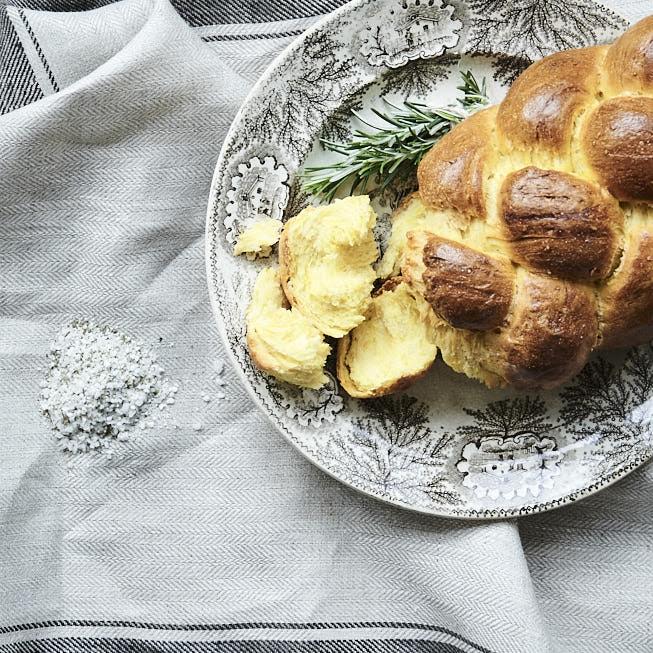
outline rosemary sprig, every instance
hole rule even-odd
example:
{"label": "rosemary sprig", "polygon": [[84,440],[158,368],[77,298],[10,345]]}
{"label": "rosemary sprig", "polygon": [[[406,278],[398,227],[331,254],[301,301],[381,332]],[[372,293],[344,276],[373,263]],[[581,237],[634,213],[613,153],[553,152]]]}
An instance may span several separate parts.
{"label": "rosemary sprig", "polygon": [[339,143],[326,139],[320,139],[324,149],[343,155],[344,159],[327,165],[307,167],[301,173],[303,189],[313,195],[322,197],[329,202],[343,186],[349,185],[349,194],[366,191],[375,184],[380,192],[394,181],[411,173],[433,144],[471,113],[488,103],[485,78],[480,86],[471,71],[461,72],[462,83],[457,88],[464,94],[457,100],[459,107],[432,108],[422,103],[405,101],[402,108],[384,99],[390,110],[387,114],[375,109],[371,110],[385,125],[378,126],[367,121],[356,112],[351,111],[360,121],[369,127],[371,131],[355,130],[353,140],[348,143]]}

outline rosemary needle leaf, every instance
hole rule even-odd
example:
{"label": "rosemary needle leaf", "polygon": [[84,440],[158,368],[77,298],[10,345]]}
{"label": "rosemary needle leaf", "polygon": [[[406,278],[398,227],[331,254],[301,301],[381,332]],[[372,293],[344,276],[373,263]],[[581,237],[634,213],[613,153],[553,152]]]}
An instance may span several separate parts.
{"label": "rosemary needle leaf", "polygon": [[351,112],[359,121],[368,126],[374,129],[379,129],[375,125],[369,122],[360,115],[356,110],[352,110]]}
{"label": "rosemary needle leaf", "polygon": [[[375,108],[371,108],[372,113],[386,122],[393,125],[397,127],[403,127],[403,125],[399,119],[387,114],[383,114],[382,112]],[[373,127],[375,126],[369,125]]]}
{"label": "rosemary needle leaf", "polygon": [[348,188],[350,194],[366,191],[378,184],[383,189],[400,176],[407,176],[433,145],[437,141],[468,115],[488,104],[485,78],[480,86],[471,71],[461,71],[461,84],[457,87],[463,94],[458,100],[460,110],[454,107],[432,108],[420,102],[405,101],[402,108],[384,98],[384,103],[391,109],[386,113],[372,107],[371,112],[386,125],[382,127],[375,125],[355,111],[351,113],[371,130],[355,129],[353,139],[348,143],[340,143],[326,139],[320,141],[325,149],[343,156],[342,160],[320,166],[305,167],[301,174],[303,190],[330,202],[339,191]]}

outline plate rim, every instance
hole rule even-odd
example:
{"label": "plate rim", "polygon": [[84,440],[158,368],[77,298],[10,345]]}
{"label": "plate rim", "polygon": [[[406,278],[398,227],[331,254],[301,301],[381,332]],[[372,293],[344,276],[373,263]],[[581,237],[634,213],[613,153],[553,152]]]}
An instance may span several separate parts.
{"label": "plate rim", "polygon": [[[517,508],[500,509],[490,508],[483,510],[451,508],[448,512],[407,503],[358,486],[338,475],[303,446],[281,425],[252,386],[244,370],[230,346],[225,324],[220,314],[217,295],[212,283],[211,247],[213,239],[210,228],[214,218],[213,211],[219,191],[219,173],[227,158],[228,145],[233,138],[251,100],[256,97],[259,91],[274,75],[278,66],[311,36],[340,15],[354,10],[356,5],[364,5],[368,0],[351,0],[340,7],[322,17],[285,47],[268,65],[244,98],[229,127],[222,143],[212,176],[206,213],[204,254],[207,285],[213,318],[230,361],[245,389],[257,408],[280,435],[312,465],[344,486],[360,494],[392,507],[431,517],[472,522],[503,521],[548,512],[586,499],[621,480],[653,459],[653,450],[647,455],[641,455],[596,482],[582,488],[567,493],[556,499],[545,502],[533,503]],[[615,8],[607,10],[630,24]],[[594,0],[596,6],[605,9],[604,5]]]}

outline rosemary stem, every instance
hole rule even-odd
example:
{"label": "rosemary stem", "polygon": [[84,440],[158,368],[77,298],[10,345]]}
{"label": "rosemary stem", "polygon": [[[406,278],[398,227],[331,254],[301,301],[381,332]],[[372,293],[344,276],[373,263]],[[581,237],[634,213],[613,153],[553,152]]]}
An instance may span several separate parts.
{"label": "rosemary stem", "polygon": [[351,113],[370,130],[356,129],[350,143],[340,143],[327,139],[321,139],[322,147],[342,156],[338,161],[323,165],[305,167],[301,173],[303,190],[315,196],[330,202],[338,192],[349,189],[349,193],[367,192],[376,188],[383,188],[399,177],[409,175],[433,145],[468,115],[489,103],[485,78],[479,86],[471,71],[461,72],[461,85],[457,87],[462,93],[455,106],[432,108],[422,103],[411,101],[405,101],[402,108],[385,99],[385,103],[391,110],[387,113],[372,107],[371,112],[386,125],[382,127],[375,125],[355,111]]}

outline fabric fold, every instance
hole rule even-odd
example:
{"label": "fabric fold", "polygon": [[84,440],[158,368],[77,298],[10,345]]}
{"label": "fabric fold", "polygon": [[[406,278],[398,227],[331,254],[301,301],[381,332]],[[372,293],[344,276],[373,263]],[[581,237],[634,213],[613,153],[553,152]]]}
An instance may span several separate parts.
{"label": "fabric fold", "polygon": [[[193,31],[167,0],[124,0],[82,15],[11,8],[8,13],[43,91],[39,99],[0,117],[0,651],[43,649],[249,651],[501,652],[613,651],[622,630],[623,651],[644,651],[653,646],[647,613],[651,608],[650,521],[651,467],[586,502],[523,522],[473,523],[434,519],[391,508],[354,493],[311,466],[269,426],[228,364],[210,309],[204,271],[204,221],[212,174],[223,138],[255,75],[232,44],[225,59],[207,30]],[[137,430],[109,456],[63,452],[38,405],[49,345],[61,327],[80,318],[115,327],[153,348],[168,378],[180,387],[160,424]],[[246,5],[256,39],[267,33],[264,18],[303,22],[338,2],[313,0],[301,7],[276,1]],[[278,25],[269,27],[279,40],[262,51],[267,59],[291,38]],[[189,9],[179,0],[175,6],[199,25],[205,2]],[[237,2],[225,2],[223,24],[239,17]],[[243,36],[248,30],[224,25],[214,33]],[[239,58],[243,75],[238,74],[228,58]],[[607,569],[610,575],[597,584],[593,576]],[[636,586],[630,595],[619,574]],[[616,596],[624,605],[612,619]],[[56,83],[47,91],[48,69]],[[242,52],[255,49],[243,38]]]}

